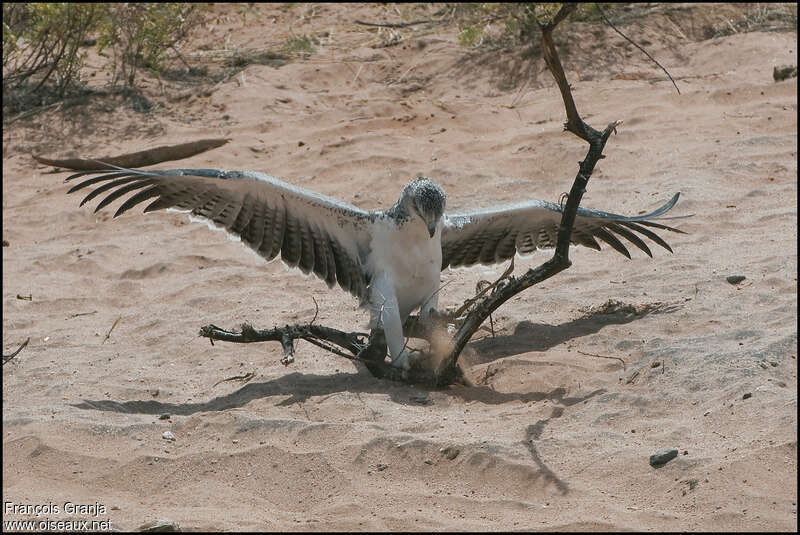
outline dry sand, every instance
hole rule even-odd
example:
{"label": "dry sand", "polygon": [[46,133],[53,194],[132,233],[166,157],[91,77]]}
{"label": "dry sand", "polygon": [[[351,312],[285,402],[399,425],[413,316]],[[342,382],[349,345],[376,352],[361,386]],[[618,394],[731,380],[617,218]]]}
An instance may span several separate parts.
{"label": "dry sand", "polygon": [[[274,263],[267,264],[225,236],[176,213],[112,215],[114,206],[95,215],[49,168],[35,164],[29,154],[102,156],[209,137],[231,137],[225,147],[161,167],[256,169],[369,209],[391,205],[406,182],[422,172],[446,189],[450,211],[492,206],[530,197],[554,201],[570,186],[586,145],[561,129],[564,113],[559,94],[539,55],[528,59],[518,51],[479,52],[459,45],[455,25],[401,29],[401,43],[378,47],[387,32],[352,24],[353,20],[399,20],[390,6],[217,6],[215,20],[196,33],[192,48],[278,47],[291,33],[322,36],[314,54],[277,68],[254,64],[218,85],[191,86],[188,98],[163,98],[157,81],[144,78],[145,94],[157,105],[148,115],[110,98],[16,122],[3,130],[3,306],[3,353],[9,353],[29,336],[32,342],[3,369],[3,501],[21,504],[100,504],[102,514],[43,513],[39,518],[108,520],[124,530],[164,517],[189,530],[797,530],[797,79],[773,82],[773,66],[797,62],[796,32],[756,31],[702,39],[703,27],[749,13],[747,6],[657,7],[624,29],[669,69],[681,88],[680,96],[658,68],[606,27],[593,26],[562,51],[579,109],[589,123],[600,127],[617,118],[625,121],[592,178],[582,205],[629,215],[652,209],[680,190],[674,215],[696,214],[678,224],[688,235],[666,235],[675,253],[655,247],[653,260],[636,250],[631,261],[610,250],[572,249],[572,268],[510,301],[494,315],[495,339],[483,328],[461,358],[475,386],[430,390],[374,379],[364,368],[301,341],[295,364],[284,368],[279,344],[210,344],[195,333],[208,322],[233,329],[246,320],[260,327],[311,320],[318,301],[320,324],[361,331],[368,317],[347,294]],[[497,277],[505,266],[443,273],[442,306],[455,306],[472,294],[477,280]],[[675,447],[682,454],[657,470],[647,463],[652,452]],[[541,253],[517,262],[518,273],[548,258]],[[433,9],[405,7],[413,18],[428,18]],[[250,372],[256,376],[247,383],[219,380]],[[562,43],[584,25],[557,30]],[[180,93],[181,83],[166,81],[166,96]],[[728,275],[747,276],[739,285],[725,281]],[[31,517],[4,513],[3,520]]]}

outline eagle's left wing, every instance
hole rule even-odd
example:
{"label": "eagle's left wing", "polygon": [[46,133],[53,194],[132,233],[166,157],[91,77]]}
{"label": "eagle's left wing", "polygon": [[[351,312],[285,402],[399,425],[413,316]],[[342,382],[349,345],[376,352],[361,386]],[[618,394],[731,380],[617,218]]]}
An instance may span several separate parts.
{"label": "eagle's left wing", "polygon": [[[538,249],[555,247],[562,214],[561,206],[549,202],[533,200],[524,203],[471,213],[446,215],[442,235],[442,270],[446,267],[470,266],[476,264],[495,264],[513,257],[516,253],[529,254]],[[597,250],[601,249],[597,239],[605,242],[630,259],[628,250],[615,234],[623,237],[652,257],[650,249],[638,234],[648,238],[671,252],[670,246],[659,236],[647,227],[682,233],[680,230],[652,221],[656,219],[672,219],[689,216],[661,217],[674,206],[680,196],[677,192],[666,204],[649,214],[631,217],[583,208],[578,209],[571,237],[571,244],[587,246]]]}
{"label": "eagle's left wing", "polygon": [[313,273],[332,287],[335,283],[361,299],[366,298],[371,272],[365,260],[369,252],[371,240],[370,230],[374,215],[350,204],[287,183],[265,174],[252,171],[227,171],[211,169],[142,170],[118,168],[109,170],[83,172],[67,177],[68,181],[87,175],[95,175],[76,184],[69,193],[91,186],[98,186],[83,199],[81,205],[100,195],[104,196],[95,211],[121,198],[127,198],[116,211],[115,217],[148,200],[145,212],[170,208],[189,212],[226,231],[268,261],[278,257],[288,266],[297,267],[305,273]]}

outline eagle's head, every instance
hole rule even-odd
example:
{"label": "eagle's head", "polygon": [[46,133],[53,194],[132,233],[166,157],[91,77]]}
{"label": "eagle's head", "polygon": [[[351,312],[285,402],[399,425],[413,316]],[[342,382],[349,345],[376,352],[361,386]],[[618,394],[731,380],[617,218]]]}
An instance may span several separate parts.
{"label": "eagle's head", "polygon": [[408,184],[404,189],[403,196],[412,200],[410,207],[412,211],[412,216],[415,214],[421,218],[425,224],[429,232],[430,237],[433,238],[438,224],[444,213],[446,198],[443,190],[435,181],[423,176],[421,176]]}

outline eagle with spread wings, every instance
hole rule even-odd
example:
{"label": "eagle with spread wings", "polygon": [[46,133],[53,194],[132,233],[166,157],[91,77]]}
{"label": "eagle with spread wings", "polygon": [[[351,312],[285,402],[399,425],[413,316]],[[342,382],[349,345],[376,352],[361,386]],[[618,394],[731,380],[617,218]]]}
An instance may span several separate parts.
{"label": "eagle with spread wings", "polygon": [[[445,213],[446,197],[442,188],[430,178],[420,177],[405,185],[394,205],[387,210],[366,211],[348,203],[295,186],[260,172],[204,169],[147,170],[116,168],[73,174],[66,181],[89,176],[70,189],[69,193],[97,185],[83,200],[80,205],[102,195],[96,211],[123,197],[115,217],[148,200],[144,212],[166,209],[187,211],[226,232],[269,261],[279,257],[287,265],[318,276],[330,287],[337,285],[357,297],[370,312],[370,327],[383,329],[393,366],[408,369],[414,352],[405,348],[402,324],[412,311],[419,309],[421,318],[429,317],[437,307],[441,270],[478,264],[491,265],[538,249],[555,247],[562,211],[559,205],[535,199],[492,209],[454,214]],[[571,243],[601,250],[600,240],[630,259],[630,253],[620,237],[653,257],[644,237],[672,252],[668,243],[653,230],[682,232],[657,221],[675,205],[679,197],[679,192],[652,213],[630,217],[579,207],[571,236]]]}

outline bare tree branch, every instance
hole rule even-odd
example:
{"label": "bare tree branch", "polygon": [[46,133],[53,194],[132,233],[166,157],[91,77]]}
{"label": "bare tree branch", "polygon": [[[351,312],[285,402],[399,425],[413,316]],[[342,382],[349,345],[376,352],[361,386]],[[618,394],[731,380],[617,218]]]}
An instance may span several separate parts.
{"label": "bare tree branch", "polygon": [[558,13],[548,23],[540,23],[542,34],[544,59],[561,92],[567,116],[566,129],[589,143],[589,148],[586,158],[579,163],[580,167],[563,210],[555,252],[552,258],[536,268],[529,269],[521,278],[509,277],[505,285],[499,285],[493,294],[479,303],[467,316],[455,335],[452,349],[448,355],[440,361],[434,372],[438,384],[443,385],[451,381],[458,357],[469,340],[491,313],[512,297],[524,290],[570,267],[571,263],[568,257],[570,239],[578,207],[589,179],[597,162],[603,157],[602,151],[608,138],[620,121],[614,121],[607,126],[604,131],[600,132],[583,122],[577,110],[562,66],[552,39],[552,33],[556,26],[577,8],[575,4],[563,4]]}
{"label": "bare tree branch", "polygon": [[610,21],[600,6],[600,3],[595,4],[604,21],[621,36],[641,51],[652,61],[662,69],[671,81],[679,95],[680,91],[675,81],[665,67],[664,67],[656,60],[643,48],[624,34],[613,24]]}
{"label": "bare tree branch", "polygon": [[410,27],[411,26],[423,24],[436,23],[441,22],[436,20],[418,20],[410,22],[398,23],[374,23],[357,20],[353,23],[361,25],[375,27],[400,28]]}
{"label": "bare tree branch", "polygon": [[[247,324],[242,324],[240,332],[227,331],[214,325],[208,325],[201,328],[199,334],[213,341],[217,340],[238,343],[248,343],[270,341],[280,342],[284,349],[284,357],[281,362],[287,365],[292,362],[286,358],[293,353],[292,344],[295,339],[303,339],[345,358],[363,363],[374,376],[391,380],[434,385],[435,381],[427,370],[417,370],[405,371],[395,367],[385,361],[386,345],[382,330],[374,330],[370,335],[358,332],[345,332],[333,328],[311,324],[301,325],[288,325],[267,330],[257,330]],[[464,381],[462,374],[454,372],[451,382]],[[413,333],[419,337],[430,332],[420,330]]]}
{"label": "bare tree branch", "polygon": [[71,169],[88,171],[104,169],[112,169],[116,167],[133,168],[145,167],[166,161],[183,159],[226,144],[230,140],[223,138],[218,139],[206,139],[174,145],[162,146],[133,153],[116,156],[101,157],[89,159],[71,159],[55,160],[36,155],[32,155],[39,163]]}
{"label": "bare tree branch", "polygon": [[15,357],[20,353],[22,349],[26,347],[30,340],[29,336],[19,347],[16,351],[8,355],[2,355],[2,365],[4,365]]}

